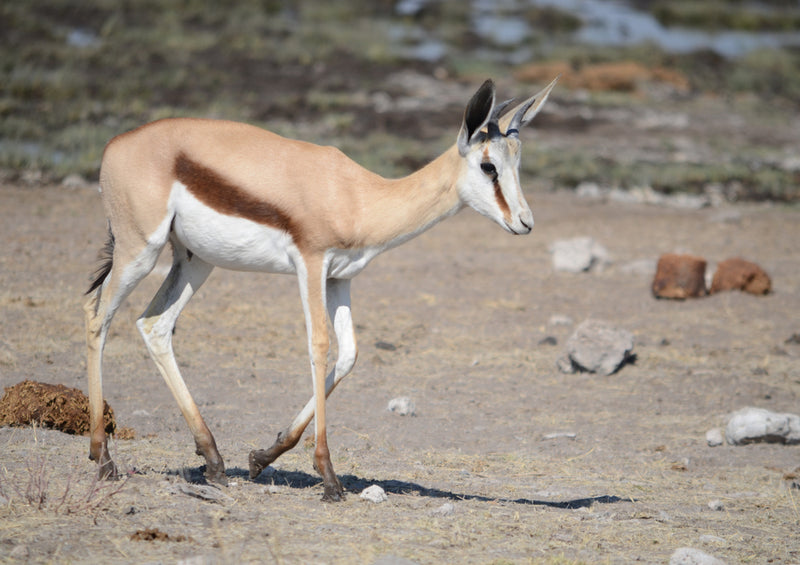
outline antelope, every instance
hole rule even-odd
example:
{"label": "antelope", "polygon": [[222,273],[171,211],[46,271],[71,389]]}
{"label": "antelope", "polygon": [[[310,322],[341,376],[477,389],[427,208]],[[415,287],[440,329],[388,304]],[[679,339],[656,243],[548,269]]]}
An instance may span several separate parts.
{"label": "antelope", "polygon": [[[496,222],[510,234],[529,234],[535,220],[520,188],[520,128],[535,118],[559,78],[503,116],[511,100],[496,105],[494,83],[488,79],[469,100],[454,146],[420,170],[400,179],[388,180],[361,167],[335,148],[291,140],[250,125],[229,121],[187,118],[158,120],[113,138],[105,148],[100,169],[100,190],[108,224],[108,238],[85,304],[88,385],[90,405],[90,458],[98,463],[100,478],[113,478],[118,471],[109,454],[103,422],[102,355],[112,318],[126,297],[152,269],[168,241],[173,253],[171,271],[136,324],[149,352],[178,405],[195,440],[197,454],[205,458],[205,479],[227,485],[223,458],[182,377],[173,353],[172,336],[178,315],[216,266],[233,270],[296,274],[305,319],[314,395],[268,450],[253,450],[248,457],[251,480],[286,451],[294,447],[313,417],[315,421],[314,469],[322,476],[325,501],[338,501],[345,495],[331,463],[326,431],[326,398],[356,363],[357,349],[351,312],[350,282],[377,254],[405,242],[467,206]],[[329,319],[337,341],[337,359],[328,374]]]}

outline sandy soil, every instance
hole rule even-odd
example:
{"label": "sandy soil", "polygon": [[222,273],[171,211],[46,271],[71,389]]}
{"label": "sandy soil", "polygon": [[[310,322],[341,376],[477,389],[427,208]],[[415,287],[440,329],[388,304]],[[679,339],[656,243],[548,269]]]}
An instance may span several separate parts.
{"label": "sandy soil", "polygon": [[[215,271],[179,321],[175,342],[179,363],[226,461],[230,485],[215,501],[198,498],[201,459],[195,455],[190,434],[133,326],[164,274],[162,266],[142,284],[117,315],[106,351],[105,394],[121,425],[135,429],[136,439],[114,442],[112,452],[123,467],[136,471],[125,481],[96,486],[86,438],[33,428],[0,428],[0,558],[1,562],[164,563],[190,559],[192,563],[266,562],[287,563],[402,563],[400,557],[419,563],[632,562],[665,563],[676,547],[694,546],[733,563],[800,563],[800,493],[786,477],[800,465],[800,446],[707,447],[704,432],[724,424],[728,413],[749,405],[785,412],[800,412],[800,346],[786,340],[800,329],[800,209],[759,203],[697,210],[582,200],[570,194],[533,192],[531,198],[537,225],[529,237],[512,237],[469,210],[378,259],[352,284],[361,355],[355,370],[329,400],[329,433],[334,465],[349,495],[342,504],[323,504],[308,441],[282,457],[254,482],[247,478],[247,453],[268,446],[311,393],[300,304],[293,278]],[[30,379],[86,389],[81,297],[106,228],[96,190],[1,185],[0,190],[0,387]],[[715,262],[737,255],[757,262],[772,276],[774,292],[764,298],[730,292],[687,302],[657,301],[650,295],[651,266],[662,252],[689,251]],[[593,316],[634,332],[636,361],[612,376],[560,373],[555,364],[574,325]],[[547,245],[558,238],[592,235],[610,251],[614,263],[600,273],[554,273]],[[403,418],[386,410],[389,399],[406,395],[416,402],[416,416]],[[383,486],[389,499],[380,505],[361,500],[357,493],[370,484]],[[573,325],[548,325],[553,315],[570,316]],[[137,536],[136,532],[154,528],[165,535]],[[542,438],[561,431],[575,437]]]}

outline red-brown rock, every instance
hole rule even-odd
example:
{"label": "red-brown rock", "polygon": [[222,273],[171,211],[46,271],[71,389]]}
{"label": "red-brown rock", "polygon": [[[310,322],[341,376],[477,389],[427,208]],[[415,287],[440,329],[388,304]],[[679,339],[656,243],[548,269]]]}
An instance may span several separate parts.
{"label": "red-brown rock", "polygon": [[738,258],[731,258],[719,263],[713,278],[710,293],[731,290],[740,290],[758,295],[767,294],[771,289],[771,280],[767,273],[757,264]]}
{"label": "red-brown rock", "polygon": [[706,294],[705,277],[706,261],[701,257],[685,254],[674,254],[670,253],[662,255],[659,259],[655,276],[652,285],[652,293],[658,298],[681,299],[704,296]]}

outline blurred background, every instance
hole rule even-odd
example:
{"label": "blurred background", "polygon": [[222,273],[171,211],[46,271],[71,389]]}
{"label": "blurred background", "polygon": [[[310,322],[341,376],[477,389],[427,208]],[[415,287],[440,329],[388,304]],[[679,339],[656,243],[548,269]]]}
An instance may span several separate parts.
{"label": "blurred background", "polygon": [[798,201],[800,181],[800,0],[633,0],[628,2],[605,0],[351,0],[346,2],[257,0],[207,2],[199,0],[5,0],[0,9],[0,181],[27,184],[96,181],[104,144],[113,136],[155,119],[176,116],[225,118],[253,123],[284,135],[337,146],[366,167],[388,176],[404,175],[428,162],[454,142],[466,101],[485,78],[495,78],[499,98],[530,96],[559,73],[562,78],[551,100],[525,137],[536,149],[527,149],[522,169],[528,190],[612,191],[642,195],[686,193],[703,199]]}

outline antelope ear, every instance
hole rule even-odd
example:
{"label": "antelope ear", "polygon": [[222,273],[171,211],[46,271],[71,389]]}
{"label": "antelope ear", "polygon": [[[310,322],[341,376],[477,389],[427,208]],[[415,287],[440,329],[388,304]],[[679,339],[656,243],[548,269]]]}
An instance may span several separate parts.
{"label": "antelope ear", "polygon": [[476,136],[487,124],[490,120],[495,103],[495,86],[492,80],[486,80],[483,84],[473,96],[467,105],[459,134],[458,133],[457,143],[459,151],[462,156],[467,154],[470,145],[475,140]]}
{"label": "antelope ear", "polygon": [[542,108],[550,93],[560,77],[560,74],[554,80],[538,93],[517,106],[499,120],[500,129],[508,136],[517,135],[520,128],[528,124]]}

